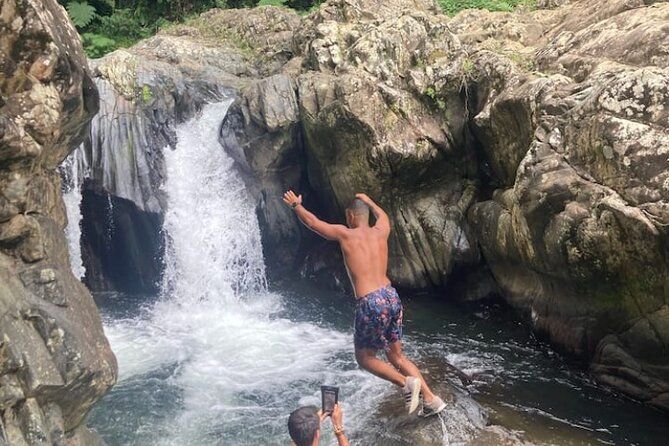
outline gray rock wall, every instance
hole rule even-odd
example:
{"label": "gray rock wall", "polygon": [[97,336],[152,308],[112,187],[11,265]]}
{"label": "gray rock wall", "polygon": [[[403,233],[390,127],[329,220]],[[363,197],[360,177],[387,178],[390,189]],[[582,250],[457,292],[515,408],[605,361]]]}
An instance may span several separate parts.
{"label": "gray rock wall", "polygon": [[116,380],[116,361],[103,332],[99,314],[90,294],[71,272],[64,232],[66,221],[57,166],[81,141],[91,118],[97,111],[97,92],[90,77],[79,39],[64,10],[55,0],[3,0],[0,4],[0,191],[0,441],[12,445],[73,444],[95,444],[98,440],[81,425],[89,409]]}

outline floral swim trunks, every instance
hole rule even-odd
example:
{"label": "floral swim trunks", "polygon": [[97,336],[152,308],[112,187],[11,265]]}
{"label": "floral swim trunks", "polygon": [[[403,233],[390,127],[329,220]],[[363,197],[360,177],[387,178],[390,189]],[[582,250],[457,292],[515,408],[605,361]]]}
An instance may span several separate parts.
{"label": "floral swim trunks", "polygon": [[402,340],[402,329],[403,307],[397,292],[391,285],[387,286],[372,292],[358,299],[355,311],[355,326],[354,344],[357,349],[364,348],[376,350],[387,349],[389,344]]}

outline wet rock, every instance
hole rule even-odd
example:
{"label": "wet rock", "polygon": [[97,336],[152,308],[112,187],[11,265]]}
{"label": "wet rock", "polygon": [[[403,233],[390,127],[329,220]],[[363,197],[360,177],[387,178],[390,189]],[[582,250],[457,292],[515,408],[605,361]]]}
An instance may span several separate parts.
{"label": "wet rock", "polygon": [[293,268],[300,244],[301,227],[293,225],[293,212],[277,199],[288,188],[303,181],[300,158],[304,156],[299,125],[299,110],[295,83],[289,76],[278,74],[250,84],[231,107],[223,123],[220,139],[221,144],[241,168],[244,174],[249,191],[257,200],[257,210],[263,230],[263,244],[267,260],[273,265],[282,265],[285,270]]}
{"label": "wet rock", "polygon": [[[0,105],[0,280],[0,425],[4,441],[11,445],[66,444],[62,439],[74,432],[86,430],[82,423],[91,405],[101,397],[116,380],[116,363],[103,332],[99,315],[90,294],[71,274],[63,232],[65,221],[57,166],[70,151],[81,142],[88,123],[97,110],[98,97],[90,76],[79,38],[64,9],[56,1],[8,0],[0,8],[0,86],[2,97]],[[57,347],[61,339],[66,348]]]}
{"label": "wet rock", "polygon": [[[462,445],[523,445],[527,444],[520,436],[499,426],[489,424],[488,416],[484,410],[467,392],[457,385],[452,384],[448,379],[433,386],[433,390],[442,397],[448,406],[440,415],[424,418],[415,415],[407,415],[403,400],[399,395],[384,399],[380,404],[370,423],[366,427],[364,436],[352,437],[352,441],[369,442],[367,435],[373,435],[376,442],[391,446],[412,445],[426,446],[446,443]],[[436,375],[443,375],[442,371]]]}
{"label": "wet rock", "polygon": [[[529,42],[537,52],[530,67],[538,67],[542,72],[528,71],[518,64],[510,71],[497,62],[491,76],[477,80],[482,94],[475,118],[476,134],[492,170],[493,185],[500,188],[491,199],[471,206],[469,215],[485,257],[508,302],[526,312],[537,330],[565,351],[591,359],[593,372],[600,380],[636,397],[660,406],[669,387],[669,377],[660,365],[669,361],[664,342],[666,328],[662,322],[666,300],[666,191],[663,185],[669,168],[667,151],[666,66],[664,52],[666,36],[656,19],[666,13],[666,4],[633,8],[629,2],[608,2],[596,5],[577,1],[555,11],[534,13],[546,36]],[[476,65],[491,58],[489,45],[476,43]],[[646,38],[660,46],[635,47]],[[510,57],[500,51],[493,59]]]}

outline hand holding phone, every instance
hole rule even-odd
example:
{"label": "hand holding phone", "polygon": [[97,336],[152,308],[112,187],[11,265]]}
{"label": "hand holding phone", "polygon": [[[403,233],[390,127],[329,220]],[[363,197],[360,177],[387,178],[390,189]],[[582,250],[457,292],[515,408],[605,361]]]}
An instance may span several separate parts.
{"label": "hand holding phone", "polygon": [[338,426],[343,428],[343,411],[338,403],[334,406],[331,416],[333,425]]}
{"label": "hand holding phone", "polygon": [[323,413],[331,414],[333,411],[335,406],[338,402],[338,396],[339,388],[330,386],[321,386],[322,400],[322,409]]}

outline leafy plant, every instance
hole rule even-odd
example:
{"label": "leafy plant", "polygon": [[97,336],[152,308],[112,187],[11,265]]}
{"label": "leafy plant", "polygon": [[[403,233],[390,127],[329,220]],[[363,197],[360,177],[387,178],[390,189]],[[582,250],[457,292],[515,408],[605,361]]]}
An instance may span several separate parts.
{"label": "leafy plant", "polygon": [[88,56],[92,58],[98,58],[118,48],[116,41],[103,35],[92,33],[83,33],[82,36],[84,47]]}
{"label": "leafy plant", "polygon": [[446,103],[438,94],[433,87],[428,87],[424,92],[424,94],[432,100],[439,110],[443,110],[442,111],[446,109]]}
{"label": "leafy plant", "polygon": [[89,25],[97,16],[95,7],[89,4],[85,1],[72,1],[67,4],[67,11],[74,24],[79,28],[83,28]]}
{"label": "leafy plant", "polygon": [[306,11],[314,8],[320,5],[325,0],[288,0],[285,2],[288,7],[298,10]]}
{"label": "leafy plant", "polygon": [[460,11],[466,9],[486,9],[492,11],[502,11],[511,12],[516,8],[520,6],[525,6],[532,7],[536,6],[536,0],[439,0],[439,3],[446,14],[451,15],[455,15]]}
{"label": "leafy plant", "polygon": [[153,93],[149,86],[145,84],[142,88],[141,92],[142,100],[145,103],[149,103],[153,98]]}
{"label": "leafy plant", "polygon": [[131,45],[138,40],[149,36],[156,31],[155,26],[149,26],[146,20],[135,11],[128,9],[119,9],[114,11],[112,15],[101,17],[96,31],[101,34],[106,35],[120,42]]}
{"label": "leafy plant", "polygon": [[260,0],[260,1],[257,6],[270,6],[285,7],[286,5],[286,1],[288,0]]}

